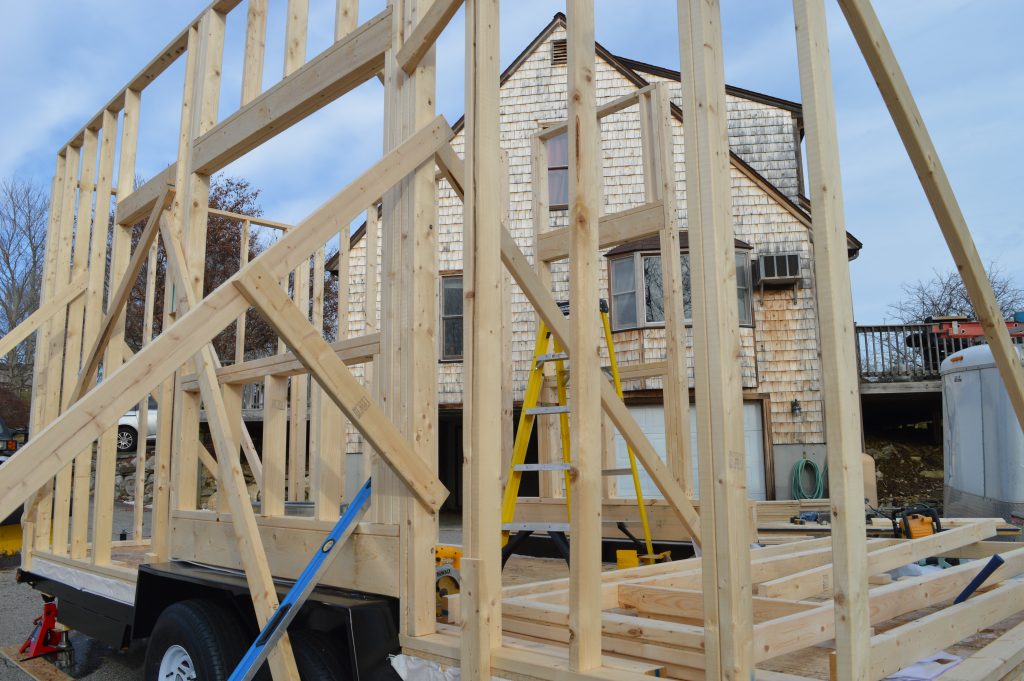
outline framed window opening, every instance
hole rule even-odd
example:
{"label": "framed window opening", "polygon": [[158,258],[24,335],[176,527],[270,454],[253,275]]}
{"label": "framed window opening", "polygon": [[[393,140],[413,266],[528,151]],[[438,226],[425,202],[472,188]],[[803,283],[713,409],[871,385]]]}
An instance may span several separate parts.
{"label": "framed window opening", "polygon": [[463,277],[462,272],[440,275],[440,309],[441,315],[440,334],[440,361],[461,361],[463,357]]}

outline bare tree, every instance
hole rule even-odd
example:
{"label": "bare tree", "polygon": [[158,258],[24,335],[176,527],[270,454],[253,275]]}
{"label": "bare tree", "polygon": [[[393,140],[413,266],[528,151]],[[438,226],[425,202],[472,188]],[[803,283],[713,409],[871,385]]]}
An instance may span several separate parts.
{"label": "bare tree", "polygon": [[[0,179],[0,335],[6,334],[38,308],[42,283],[48,208],[48,193],[36,183],[17,177]],[[0,382],[8,384],[13,391],[26,398],[30,394],[35,343],[33,335],[0,360]]]}
{"label": "bare tree", "polygon": [[[889,306],[890,313],[902,323],[907,324],[920,322],[931,316],[962,316],[975,319],[976,315],[960,275],[954,270],[942,272],[935,270],[932,279],[902,284],[903,296],[898,302]],[[1024,309],[1024,289],[1016,285],[1010,276],[993,263],[987,269],[988,277],[1004,318]]]}

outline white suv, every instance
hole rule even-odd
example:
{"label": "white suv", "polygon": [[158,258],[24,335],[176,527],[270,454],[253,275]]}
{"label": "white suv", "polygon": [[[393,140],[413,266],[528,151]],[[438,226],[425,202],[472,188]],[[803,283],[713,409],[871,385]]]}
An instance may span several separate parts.
{"label": "white suv", "polygon": [[[139,434],[139,410],[137,406],[119,419],[117,437],[117,450],[121,452],[136,451]],[[153,397],[149,397],[147,413],[147,441],[155,440],[157,425],[157,404]]]}

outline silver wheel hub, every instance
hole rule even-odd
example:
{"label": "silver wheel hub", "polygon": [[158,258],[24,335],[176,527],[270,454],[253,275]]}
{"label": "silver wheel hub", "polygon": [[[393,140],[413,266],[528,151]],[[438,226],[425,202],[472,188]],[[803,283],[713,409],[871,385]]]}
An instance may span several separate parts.
{"label": "silver wheel hub", "polygon": [[195,667],[188,652],[182,647],[176,644],[170,646],[165,652],[161,660],[158,675],[159,681],[196,681]]}
{"label": "silver wheel hub", "polygon": [[131,434],[125,431],[123,431],[118,433],[118,444],[121,449],[125,449],[130,448],[133,444],[134,439]]}

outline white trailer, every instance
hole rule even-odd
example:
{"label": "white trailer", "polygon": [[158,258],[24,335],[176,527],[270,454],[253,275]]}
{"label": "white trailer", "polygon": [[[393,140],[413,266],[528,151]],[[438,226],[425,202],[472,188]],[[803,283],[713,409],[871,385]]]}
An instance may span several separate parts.
{"label": "white trailer", "polygon": [[[1013,513],[1024,517],[1024,432],[1017,421],[1005,386],[988,345],[980,345],[959,351],[944,360],[940,369],[944,415],[944,515],[956,517],[1002,517],[1008,520]],[[1018,354],[1024,355],[1024,351],[1018,347]]]}

